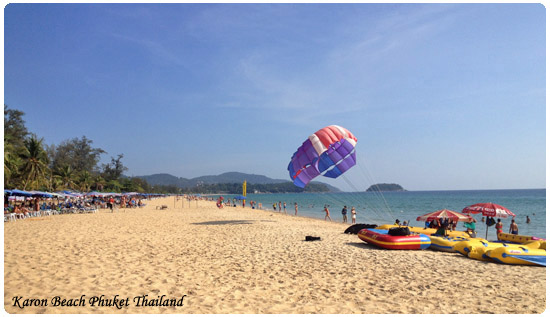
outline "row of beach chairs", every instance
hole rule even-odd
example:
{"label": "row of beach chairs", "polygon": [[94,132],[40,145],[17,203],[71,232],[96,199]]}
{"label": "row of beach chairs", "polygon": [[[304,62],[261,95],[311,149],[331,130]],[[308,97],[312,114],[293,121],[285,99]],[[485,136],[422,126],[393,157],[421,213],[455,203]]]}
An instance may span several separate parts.
{"label": "row of beach chairs", "polygon": [[28,219],[29,218],[35,218],[45,216],[49,216],[63,214],[70,214],[93,213],[97,213],[98,209],[94,207],[79,207],[81,208],[74,207],[69,208],[61,208],[60,210],[52,209],[47,209],[36,211],[32,211],[21,213],[12,213],[4,214],[4,222]]}

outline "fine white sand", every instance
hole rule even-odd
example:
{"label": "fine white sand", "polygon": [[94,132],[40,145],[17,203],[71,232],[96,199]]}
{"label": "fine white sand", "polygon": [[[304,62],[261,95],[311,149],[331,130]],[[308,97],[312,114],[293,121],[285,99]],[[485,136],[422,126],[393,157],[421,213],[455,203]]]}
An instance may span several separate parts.
{"label": "fine white sand", "polygon": [[[95,214],[59,215],[4,224],[4,309],[11,313],[322,313],[542,313],[546,306],[546,267],[514,266],[471,260],[460,255],[428,250],[417,251],[381,250],[361,242],[356,235],[343,234],[348,225],[246,208],[217,209],[214,202],[176,200],[172,197],[149,201],[146,207],[139,209],[120,209],[115,214],[105,209]],[[150,299],[158,298],[183,299],[181,307],[137,306],[133,299],[145,295]],[[103,295],[107,299],[117,298],[128,299],[128,305],[122,308],[90,306],[90,298]],[[53,306],[52,299],[56,296],[67,300],[84,298],[85,306]],[[22,304],[25,299],[46,299],[49,304],[22,308],[14,306],[14,296]],[[320,236],[322,240],[309,242],[303,241],[306,235]],[[168,205],[168,210],[155,210],[158,205]]]}

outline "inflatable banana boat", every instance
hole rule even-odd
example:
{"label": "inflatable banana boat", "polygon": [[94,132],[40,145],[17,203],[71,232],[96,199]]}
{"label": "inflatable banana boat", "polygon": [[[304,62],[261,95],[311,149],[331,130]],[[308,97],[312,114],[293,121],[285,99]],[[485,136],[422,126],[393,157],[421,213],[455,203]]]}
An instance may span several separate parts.
{"label": "inflatable banana boat", "polygon": [[519,243],[527,243],[530,241],[546,240],[537,237],[522,235],[511,234],[505,233],[498,233],[497,236],[500,241],[507,241]]}
{"label": "inflatable banana boat", "polygon": [[486,252],[486,257],[498,263],[521,265],[533,265],[546,266],[546,258],[545,241],[533,241],[527,244],[496,248]]}
{"label": "inflatable banana boat", "polygon": [[[428,235],[428,236],[436,233],[437,229],[431,228],[415,227],[409,226],[410,231],[414,233],[423,234]],[[462,231],[451,231],[447,230],[446,232],[448,237],[460,237],[458,236],[470,238],[469,237],[469,236],[466,232]],[[378,229],[388,230],[395,227],[399,227],[398,225],[394,225],[387,224],[379,226],[375,228]]]}
{"label": "inflatable banana boat", "polygon": [[380,229],[363,229],[359,231],[358,236],[362,241],[387,249],[399,249],[410,250],[427,249],[431,243],[429,236],[422,234],[418,234],[402,236],[396,236],[388,234],[388,230]]}
{"label": "inflatable banana boat", "polygon": [[516,245],[517,244],[498,242],[490,242],[484,239],[478,238],[473,238],[464,241],[458,242],[453,246],[453,251],[461,254],[468,257],[480,260],[489,260],[482,256],[488,251],[496,248]]}
{"label": "inflatable banana boat", "polygon": [[431,249],[439,251],[448,252],[456,252],[453,250],[453,246],[459,242],[468,241],[469,239],[465,237],[460,236],[458,237],[450,237],[434,236],[430,236],[431,243],[430,248]]}

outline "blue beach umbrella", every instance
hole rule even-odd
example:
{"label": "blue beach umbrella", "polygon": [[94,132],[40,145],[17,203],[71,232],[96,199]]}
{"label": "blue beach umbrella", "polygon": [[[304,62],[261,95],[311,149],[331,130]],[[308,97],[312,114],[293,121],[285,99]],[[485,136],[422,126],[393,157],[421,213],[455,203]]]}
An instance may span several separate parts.
{"label": "blue beach umbrella", "polygon": [[36,191],[31,191],[31,192],[34,198],[35,197],[42,197],[51,198],[54,196],[51,194],[46,192]]}
{"label": "blue beach umbrella", "polygon": [[34,195],[30,192],[20,190],[16,189],[12,190],[10,196],[19,196],[30,197]]}

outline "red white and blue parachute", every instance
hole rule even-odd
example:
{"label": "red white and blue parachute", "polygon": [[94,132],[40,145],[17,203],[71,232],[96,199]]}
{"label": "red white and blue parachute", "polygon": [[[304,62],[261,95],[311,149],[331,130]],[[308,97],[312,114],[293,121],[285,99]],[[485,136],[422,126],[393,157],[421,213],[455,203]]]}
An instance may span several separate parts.
{"label": "red white and blue parachute", "polygon": [[344,128],[336,125],[332,125],[321,129],[308,137],[308,138],[298,149],[292,157],[288,166],[288,170],[291,178],[296,186],[303,188],[314,178],[321,174],[326,177],[337,178],[356,164],[356,159],[355,146],[357,142],[356,138],[351,132]]}

